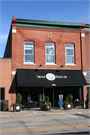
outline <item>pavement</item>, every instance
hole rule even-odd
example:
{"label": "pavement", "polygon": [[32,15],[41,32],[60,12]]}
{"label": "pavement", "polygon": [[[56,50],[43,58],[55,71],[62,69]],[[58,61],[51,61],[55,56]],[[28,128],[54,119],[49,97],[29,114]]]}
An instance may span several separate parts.
{"label": "pavement", "polygon": [[44,115],[59,115],[68,114],[72,114],[81,116],[90,118],[90,109],[80,109],[82,108],[78,109],[74,109],[66,110],[62,109],[62,111],[58,108],[53,108],[49,111],[43,111],[39,108],[35,108],[37,109],[23,110],[19,112],[7,111],[0,111],[0,117],[1,119],[4,115],[4,117],[17,116],[23,116],[28,115],[26,116],[37,115],[39,116]]}
{"label": "pavement", "polygon": [[82,108],[76,109],[66,110],[62,109],[62,111],[58,108],[53,108],[49,111],[43,111],[39,109],[41,108],[37,108],[35,109],[27,110],[23,110],[19,112],[7,111],[1,111],[0,114],[0,134],[7,135],[5,134],[10,135],[14,134],[21,135],[51,135],[68,134],[88,134],[90,129],[90,109],[80,109]]}

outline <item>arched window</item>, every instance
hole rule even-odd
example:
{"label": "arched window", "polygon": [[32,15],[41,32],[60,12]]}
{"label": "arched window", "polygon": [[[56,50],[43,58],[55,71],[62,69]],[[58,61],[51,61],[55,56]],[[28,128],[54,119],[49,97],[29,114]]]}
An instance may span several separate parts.
{"label": "arched window", "polygon": [[46,51],[46,64],[55,64],[55,44],[53,43],[45,43]]}
{"label": "arched window", "polygon": [[75,58],[74,53],[74,44],[65,44],[65,48],[66,56],[66,64],[75,64],[75,59],[74,56]]}
{"label": "arched window", "polygon": [[24,62],[27,63],[34,63],[34,42],[24,42]]}

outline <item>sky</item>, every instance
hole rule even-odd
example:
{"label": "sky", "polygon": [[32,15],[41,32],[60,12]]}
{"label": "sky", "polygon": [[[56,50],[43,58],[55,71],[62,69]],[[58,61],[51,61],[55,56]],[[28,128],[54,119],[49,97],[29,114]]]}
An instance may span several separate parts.
{"label": "sky", "polygon": [[32,0],[34,1],[28,0],[0,0],[0,58],[3,58],[4,53],[10,29],[12,20],[12,17],[15,16],[16,18],[27,19],[41,20],[54,21],[65,22],[80,23],[85,22],[83,23],[90,24],[90,0]]}

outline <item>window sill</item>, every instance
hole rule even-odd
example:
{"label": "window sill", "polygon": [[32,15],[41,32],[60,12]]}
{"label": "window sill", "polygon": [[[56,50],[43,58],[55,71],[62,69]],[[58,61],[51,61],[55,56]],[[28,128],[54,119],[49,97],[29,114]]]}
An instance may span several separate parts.
{"label": "window sill", "polygon": [[51,63],[47,63],[44,65],[49,65],[52,66],[50,65],[56,66],[58,64]]}
{"label": "window sill", "polygon": [[24,62],[23,65],[37,65],[34,63]]}
{"label": "window sill", "polygon": [[65,66],[76,66],[76,64],[65,64]]}

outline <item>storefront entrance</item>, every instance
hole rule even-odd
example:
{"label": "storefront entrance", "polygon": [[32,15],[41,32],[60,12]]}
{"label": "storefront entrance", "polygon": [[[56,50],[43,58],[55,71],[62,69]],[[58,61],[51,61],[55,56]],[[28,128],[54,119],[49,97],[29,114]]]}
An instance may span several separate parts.
{"label": "storefront entrance", "polygon": [[41,102],[44,101],[45,101],[45,96],[47,96],[48,94],[49,98],[49,102],[51,102],[53,108],[54,107],[59,107],[58,105],[59,95],[62,94],[63,96],[63,101],[67,100],[66,99],[66,97],[69,93],[69,96],[71,93],[73,97],[72,101],[75,101],[75,99],[83,100],[83,88],[81,87],[74,86],[70,87],[66,86],[67,87],[39,87],[28,86],[24,87],[18,87],[18,89],[17,93],[21,93],[22,97],[22,104],[23,102],[26,103],[28,102],[28,96],[30,96],[30,100],[33,102],[36,102],[37,103],[37,107],[41,107]]}

